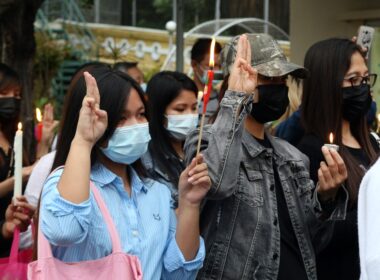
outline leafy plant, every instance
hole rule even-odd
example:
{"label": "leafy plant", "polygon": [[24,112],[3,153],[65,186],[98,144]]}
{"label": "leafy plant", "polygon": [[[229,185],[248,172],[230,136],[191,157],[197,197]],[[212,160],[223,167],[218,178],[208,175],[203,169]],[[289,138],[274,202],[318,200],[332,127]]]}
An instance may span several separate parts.
{"label": "leafy plant", "polygon": [[38,32],[35,34],[36,42],[36,50],[34,68],[34,105],[40,108],[46,103],[50,101],[51,97],[51,82],[54,77],[57,73],[64,59],[70,57],[72,52],[70,48],[64,41],[54,40],[47,36],[43,33]]}
{"label": "leafy plant", "polygon": [[79,3],[79,5],[83,8],[91,8],[94,4],[94,0],[80,0]]}

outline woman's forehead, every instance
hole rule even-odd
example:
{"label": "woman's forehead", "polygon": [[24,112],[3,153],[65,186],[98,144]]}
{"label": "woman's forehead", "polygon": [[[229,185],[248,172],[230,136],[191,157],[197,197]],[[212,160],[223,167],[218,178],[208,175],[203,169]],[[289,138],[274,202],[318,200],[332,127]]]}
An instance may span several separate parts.
{"label": "woman's forehead", "polygon": [[138,111],[145,108],[144,104],[141,98],[136,89],[132,87],[130,91],[130,93],[126,103],[125,111],[129,112],[133,112]]}

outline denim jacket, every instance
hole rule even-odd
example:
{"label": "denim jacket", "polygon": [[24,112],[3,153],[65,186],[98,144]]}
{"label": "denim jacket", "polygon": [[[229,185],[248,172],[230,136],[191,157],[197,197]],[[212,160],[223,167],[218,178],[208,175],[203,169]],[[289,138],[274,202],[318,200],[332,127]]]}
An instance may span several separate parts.
{"label": "denim jacket", "polygon": [[174,185],[172,181],[170,180],[169,175],[155,164],[153,159],[152,156],[148,150],[142,157],[141,159],[142,163],[146,169],[149,177],[167,186],[169,189],[172,195],[171,206],[174,210],[178,208],[178,186]]}
{"label": "denim jacket", "polygon": [[[310,280],[317,280],[315,257],[315,252],[329,239],[334,219],[345,219],[348,197],[346,191],[342,191],[327,216],[318,200],[314,186],[309,176],[309,159],[286,141],[267,135],[273,149],[262,147],[244,128],[244,120],[251,109],[252,97],[243,93],[227,91],[221,103],[221,108],[215,123],[204,127],[201,149],[208,167],[212,185],[202,209],[201,218],[201,231],[206,243],[206,258],[203,268],[198,274],[198,279],[277,279],[280,259],[280,233],[278,219],[273,160],[277,169],[288,208],[291,221],[300,250],[307,275]],[[188,138],[185,144],[186,162],[189,162],[195,153],[199,133],[195,131]]]}

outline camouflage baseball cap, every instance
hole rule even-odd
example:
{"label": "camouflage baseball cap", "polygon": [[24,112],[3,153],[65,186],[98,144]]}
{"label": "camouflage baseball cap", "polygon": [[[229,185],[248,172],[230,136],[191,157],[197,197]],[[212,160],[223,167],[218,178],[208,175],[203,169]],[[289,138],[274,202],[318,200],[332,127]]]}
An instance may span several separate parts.
{"label": "camouflage baseball cap", "polygon": [[[301,66],[289,62],[277,42],[269,34],[246,34],[251,47],[251,51],[252,55],[251,64],[261,75],[269,77],[278,77],[290,74],[295,77],[303,79],[307,77],[308,71]],[[236,57],[238,40],[240,35],[235,37],[228,43],[224,47],[221,53],[222,68],[225,76],[229,74]]]}

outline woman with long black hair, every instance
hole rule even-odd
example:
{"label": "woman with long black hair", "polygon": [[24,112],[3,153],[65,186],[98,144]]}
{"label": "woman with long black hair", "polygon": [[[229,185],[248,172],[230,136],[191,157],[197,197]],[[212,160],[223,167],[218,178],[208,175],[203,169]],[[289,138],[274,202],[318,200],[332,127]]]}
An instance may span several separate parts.
{"label": "woman with long black hair", "polygon": [[[21,90],[21,84],[17,73],[7,65],[0,63],[0,257],[4,257],[9,255],[14,231],[17,225],[22,232],[26,230],[34,213],[34,207],[30,205],[24,197],[20,197],[12,203],[14,183],[13,169],[14,165],[13,145],[13,141],[20,118]],[[24,184],[28,179],[33,167],[30,164],[25,152],[24,153],[23,166],[25,166],[22,170],[22,180]]]}
{"label": "woman with long black hair", "polygon": [[[357,223],[357,200],[360,183],[366,170],[375,159],[379,149],[375,139],[371,138],[370,133],[366,120],[366,115],[371,105],[372,99],[370,91],[376,80],[376,75],[369,73],[361,48],[349,39],[329,39],[315,43],[308,51],[305,58],[305,66],[310,72],[310,77],[304,81],[301,109],[301,119],[306,133],[297,147],[310,158],[310,174],[315,183],[318,179],[318,169],[323,158],[321,148],[324,143],[328,143],[330,133],[334,134],[334,143],[339,145],[339,152],[347,166],[348,176],[345,186],[338,191],[348,193],[347,214],[341,221],[335,221],[334,231],[330,240],[325,248],[317,254],[317,263],[318,279],[358,279],[360,274]],[[326,208],[333,199],[325,204]]]}
{"label": "woman with long black hair", "polygon": [[113,220],[120,239],[123,252],[137,256],[141,263],[144,279],[193,279],[202,264],[204,256],[204,246],[199,234],[199,212],[200,202],[209,189],[210,181],[207,172],[207,165],[202,162],[202,156],[193,161],[192,165],[183,172],[179,181],[179,210],[176,216],[170,204],[171,195],[166,186],[148,178],[139,158],[146,152],[150,137],[143,91],[133,79],[119,71],[114,71],[100,66],[91,70],[91,75],[87,72],[74,83],[70,95],[70,116],[67,110],[61,129],[52,173],[45,182],[40,201],[39,220],[41,231],[52,246],[54,257],[66,262],[78,262],[102,258],[111,254],[112,245],[108,235],[107,228],[94,197],[94,188],[99,192]]}
{"label": "woman with long black hair", "polygon": [[149,151],[144,157],[144,163],[152,177],[165,184],[170,188],[173,199],[173,207],[177,209],[178,195],[178,183],[180,175],[185,167],[183,160],[184,156],[183,145],[186,137],[192,129],[195,129],[198,123],[197,100],[197,88],[194,82],[188,76],[179,72],[165,71],[157,74],[149,81],[147,88],[149,115],[150,115],[149,128],[152,139],[149,145]]}

